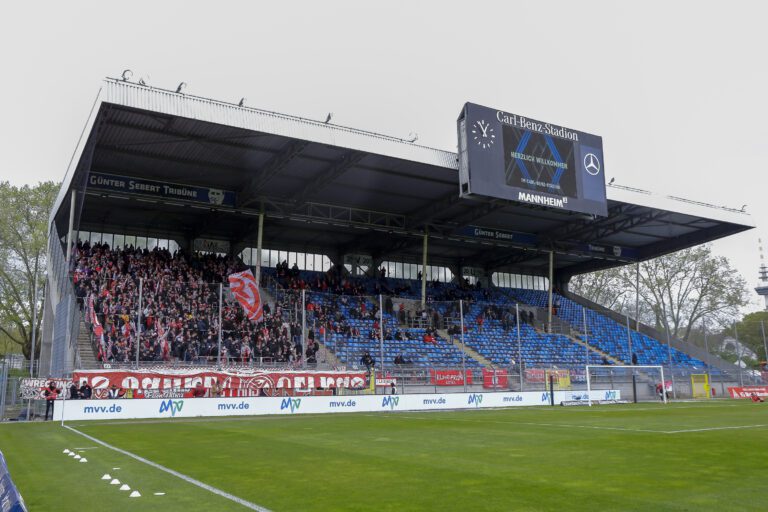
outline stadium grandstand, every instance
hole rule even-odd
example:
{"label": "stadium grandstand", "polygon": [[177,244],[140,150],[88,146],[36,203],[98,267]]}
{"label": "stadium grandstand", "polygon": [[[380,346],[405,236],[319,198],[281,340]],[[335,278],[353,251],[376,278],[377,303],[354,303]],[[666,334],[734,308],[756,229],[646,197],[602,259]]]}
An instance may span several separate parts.
{"label": "stadium grandstand", "polygon": [[[421,146],[413,141],[170,91],[117,79],[104,80],[68,169],[50,217],[50,237],[40,372],[60,377],[80,369],[127,366],[244,365],[251,367],[362,368],[367,353],[390,374],[451,368],[473,373],[495,367],[516,372],[522,390],[528,370],[608,364],[669,365],[701,372],[730,372],[735,366],[568,292],[569,279],[578,274],[639,262],[751,229],[754,224],[745,212],[608,184],[604,216],[503,199],[460,193],[460,154]],[[264,318],[252,323],[229,292],[228,275],[250,269],[261,288]]]}

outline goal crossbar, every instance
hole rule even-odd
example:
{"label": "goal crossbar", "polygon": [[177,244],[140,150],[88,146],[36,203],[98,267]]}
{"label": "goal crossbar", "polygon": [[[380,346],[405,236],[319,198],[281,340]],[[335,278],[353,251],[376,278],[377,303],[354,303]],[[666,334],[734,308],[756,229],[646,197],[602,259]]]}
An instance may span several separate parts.
{"label": "goal crossbar", "polygon": [[667,403],[663,366],[659,365],[586,365],[585,369],[587,389],[588,405],[592,407],[591,392],[591,383],[590,370],[591,368],[612,369],[618,369],[618,368],[634,370],[646,368],[647,369],[656,369],[660,371],[661,384],[663,388],[662,397],[664,403]]}

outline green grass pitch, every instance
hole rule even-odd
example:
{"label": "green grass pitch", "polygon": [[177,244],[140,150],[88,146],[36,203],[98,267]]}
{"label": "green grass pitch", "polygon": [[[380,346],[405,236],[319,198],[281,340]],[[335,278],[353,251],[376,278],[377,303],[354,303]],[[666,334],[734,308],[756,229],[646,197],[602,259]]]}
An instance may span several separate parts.
{"label": "green grass pitch", "polygon": [[[470,511],[478,510],[643,511],[765,510],[768,469],[768,404],[719,401],[706,403],[646,404],[573,408],[545,407],[455,412],[352,414],[118,422],[73,422],[70,427],[272,511],[405,510]],[[30,511],[235,511],[247,508],[52,423],[0,424],[0,447]],[[143,494],[137,499],[99,479],[107,472]],[[65,448],[79,450],[89,461],[81,464],[61,452]]]}

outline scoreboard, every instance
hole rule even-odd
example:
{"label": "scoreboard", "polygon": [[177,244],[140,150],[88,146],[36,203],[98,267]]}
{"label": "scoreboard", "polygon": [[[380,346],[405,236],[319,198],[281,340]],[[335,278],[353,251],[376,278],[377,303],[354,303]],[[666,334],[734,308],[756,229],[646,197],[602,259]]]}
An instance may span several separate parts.
{"label": "scoreboard", "polygon": [[460,196],[464,197],[483,196],[602,216],[607,216],[605,172],[601,137],[476,104],[466,103],[458,120]]}

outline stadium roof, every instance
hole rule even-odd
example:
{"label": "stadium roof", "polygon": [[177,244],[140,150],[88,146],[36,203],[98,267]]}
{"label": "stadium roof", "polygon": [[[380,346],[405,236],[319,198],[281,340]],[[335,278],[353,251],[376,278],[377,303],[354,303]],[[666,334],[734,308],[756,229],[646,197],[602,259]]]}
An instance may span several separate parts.
{"label": "stadium roof", "polygon": [[[207,238],[230,241],[234,247],[255,246],[258,212],[265,212],[264,248],[326,253],[337,258],[346,253],[369,254],[375,258],[420,262],[424,230],[428,230],[430,263],[450,263],[489,269],[506,269],[539,275],[546,273],[549,250],[554,250],[556,272],[566,276],[657,256],[720,238],[755,227],[749,216],[741,211],[614,185],[608,188],[608,216],[603,218],[501,200],[472,200],[459,198],[456,153],[421,146],[407,140],[112,79],[105,79],[70,164],[51,216],[60,233],[65,233],[69,214],[69,190],[84,191],[77,224],[82,231],[121,233],[181,239]],[[212,204],[95,187],[90,181],[95,173],[235,192],[234,205]]]}

